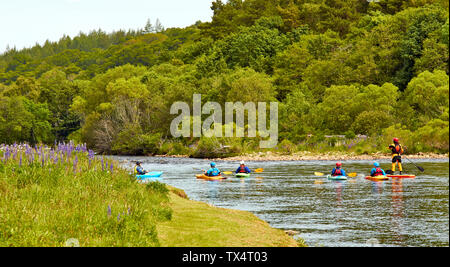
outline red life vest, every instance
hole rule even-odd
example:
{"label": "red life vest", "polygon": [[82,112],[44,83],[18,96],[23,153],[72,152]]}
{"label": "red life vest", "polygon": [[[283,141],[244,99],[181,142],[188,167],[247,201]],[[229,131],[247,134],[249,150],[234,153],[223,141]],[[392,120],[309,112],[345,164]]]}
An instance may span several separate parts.
{"label": "red life vest", "polygon": [[239,169],[240,168],[239,172],[242,173],[246,173],[245,167],[241,167],[240,165]]}
{"label": "red life vest", "polygon": [[403,150],[401,145],[397,143],[398,144],[393,144],[392,149],[392,153],[395,154],[401,155],[400,154],[402,153],[402,149]]}
{"label": "red life vest", "polygon": [[383,174],[383,172],[381,168],[376,168],[376,172],[372,175],[375,176],[382,176]]}
{"label": "red life vest", "polygon": [[342,172],[340,168],[338,168],[340,169],[336,168],[334,173],[333,176],[342,176]]}

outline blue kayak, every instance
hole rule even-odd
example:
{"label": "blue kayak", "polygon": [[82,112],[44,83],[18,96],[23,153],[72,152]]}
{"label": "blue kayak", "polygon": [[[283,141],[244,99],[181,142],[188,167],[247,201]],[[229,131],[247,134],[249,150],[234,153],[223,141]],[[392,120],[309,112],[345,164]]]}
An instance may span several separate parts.
{"label": "blue kayak", "polygon": [[140,180],[151,179],[160,178],[162,176],[163,172],[150,172],[144,175],[136,175],[137,179]]}

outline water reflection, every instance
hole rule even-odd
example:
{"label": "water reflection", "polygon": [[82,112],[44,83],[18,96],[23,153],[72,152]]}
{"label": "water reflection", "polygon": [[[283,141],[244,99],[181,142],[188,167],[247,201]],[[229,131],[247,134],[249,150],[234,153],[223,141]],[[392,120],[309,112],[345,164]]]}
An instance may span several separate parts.
{"label": "water reflection", "polygon": [[330,181],[334,184],[336,192],[336,197],[339,207],[341,203],[342,205],[342,198],[346,184],[346,181]]}
{"label": "water reflection", "polygon": [[377,194],[382,194],[383,192],[384,186],[386,182],[384,181],[371,181],[372,187],[372,193]]}
{"label": "water reflection", "polygon": [[205,182],[207,184],[208,192],[208,198],[211,199],[217,199],[219,195],[219,181],[202,181]]}
{"label": "water reflection", "polygon": [[403,214],[404,205],[403,200],[403,179],[398,179],[396,178],[392,180],[392,212],[393,210],[392,217],[392,229],[395,235],[395,240],[398,245],[403,245],[404,238],[402,234],[403,230],[402,228]]}

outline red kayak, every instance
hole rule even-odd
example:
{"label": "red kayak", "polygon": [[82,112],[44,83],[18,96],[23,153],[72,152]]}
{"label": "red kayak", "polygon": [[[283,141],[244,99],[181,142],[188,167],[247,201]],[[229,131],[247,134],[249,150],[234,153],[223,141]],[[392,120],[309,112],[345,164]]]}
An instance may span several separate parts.
{"label": "red kayak", "polygon": [[406,179],[410,178],[408,179],[413,179],[417,177],[414,175],[387,175],[387,177],[392,178]]}

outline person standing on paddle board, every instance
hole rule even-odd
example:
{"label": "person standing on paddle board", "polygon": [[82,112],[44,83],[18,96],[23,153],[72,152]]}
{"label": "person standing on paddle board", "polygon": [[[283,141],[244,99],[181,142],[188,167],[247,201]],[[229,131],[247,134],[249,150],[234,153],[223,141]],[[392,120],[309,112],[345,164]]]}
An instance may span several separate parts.
{"label": "person standing on paddle board", "polygon": [[141,162],[136,162],[136,167],[135,165],[134,171],[135,175],[145,175],[147,173],[143,168],[141,165]]}
{"label": "person standing on paddle board", "polygon": [[336,162],[336,168],[333,168],[332,172],[331,173],[332,176],[346,176],[346,174],[344,170],[342,168],[342,163],[338,162],[337,164]]}
{"label": "person standing on paddle board", "polygon": [[380,168],[380,164],[377,162],[374,163],[374,167],[371,171],[371,175],[372,177],[381,176],[386,176],[386,174],[384,170]]}
{"label": "person standing on paddle board", "polygon": [[401,156],[404,152],[403,147],[400,145],[399,140],[398,138],[394,138],[393,141],[394,143],[389,146],[389,148],[392,152],[392,174],[395,174],[396,168],[397,163],[398,165],[401,176],[403,171],[402,164],[402,160]]}
{"label": "person standing on paddle board", "polygon": [[237,168],[236,173],[247,173],[245,174],[251,173],[251,171],[246,165],[245,167],[245,163],[246,162],[242,161],[240,162],[240,166]]}
{"label": "person standing on paddle board", "polygon": [[221,171],[217,168],[216,167],[216,163],[212,162],[210,164],[211,168],[207,171],[205,173],[206,176],[213,177],[219,176],[221,175]]}

